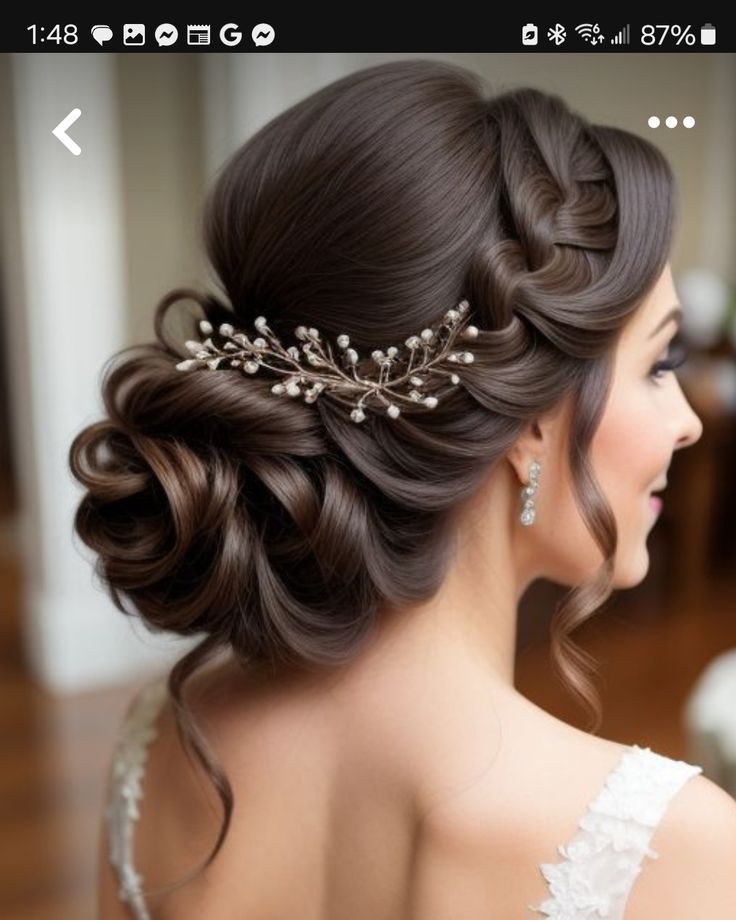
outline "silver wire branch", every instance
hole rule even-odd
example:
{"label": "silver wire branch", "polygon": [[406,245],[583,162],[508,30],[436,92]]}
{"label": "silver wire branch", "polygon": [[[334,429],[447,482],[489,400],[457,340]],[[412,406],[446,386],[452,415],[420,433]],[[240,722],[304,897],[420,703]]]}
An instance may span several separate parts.
{"label": "silver wire branch", "polygon": [[[219,369],[221,361],[228,359],[231,366],[241,368],[245,373],[254,374],[262,367],[288,376],[286,383],[277,383],[270,389],[278,395],[298,396],[301,392],[300,385],[312,384],[304,393],[305,402],[311,403],[325,390],[338,402],[352,408],[351,417],[356,423],[365,419],[363,408],[371,396],[387,407],[387,414],[395,419],[401,412],[393,400],[434,408],[438,403],[438,397],[444,395],[460,382],[459,375],[436,366],[445,361],[452,363],[473,363],[474,357],[470,351],[452,351],[457,338],[474,339],[478,337],[478,327],[466,325],[470,315],[468,301],[463,299],[456,308],[448,310],[438,328],[428,328],[406,339],[403,350],[391,345],[386,351],[375,349],[370,355],[379,368],[378,380],[359,376],[356,365],[362,360],[344,333],[335,340],[342,353],[342,368],[335,359],[330,343],[322,341],[318,329],[301,325],[295,329],[295,336],[304,342],[301,353],[295,345],[285,349],[261,315],[253,322],[260,336],[252,340],[227,322],[219,326],[219,334],[227,340],[221,349],[208,337],[202,342],[188,339],[186,346],[194,357],[176,364],[178,370]],[[427,385],[433,376],[450,379],[452,385],[443,392],[428,394]],[[204,334],[210,336],[214,329],[208,320],[200,320],[199,327]],[[357,403],[341,398],[340,393],[362,393]],[[266,356],[287,363],[287,368],[268,364]],[[401,375],[392,379],[392,372],[407,363]],[[413,387],[407,395],[400,390],[408,381]],[[300,363],[303,356],[312,368],[323,370],[311,370]],[[418,364],[414,363],[416,357],[422,357]]]}

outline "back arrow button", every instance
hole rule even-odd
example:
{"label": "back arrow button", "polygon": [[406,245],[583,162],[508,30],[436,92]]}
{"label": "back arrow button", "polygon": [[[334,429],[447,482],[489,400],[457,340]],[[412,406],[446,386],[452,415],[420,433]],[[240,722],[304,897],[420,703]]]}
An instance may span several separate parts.
{"label": "back arrow button", "polygon": [[66,134],[66,129],[70,127],[81,115],[81,110],[78,108],[73,108],[69,114],[62,119],[52,131],[52,133],[74,156],[79,156],[81,152],[81,147]]}

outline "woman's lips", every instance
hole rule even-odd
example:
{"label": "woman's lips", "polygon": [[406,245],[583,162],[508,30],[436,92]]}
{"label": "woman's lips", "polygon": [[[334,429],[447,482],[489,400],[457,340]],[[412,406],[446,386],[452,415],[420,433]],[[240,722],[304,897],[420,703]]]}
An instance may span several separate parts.
{"label": "woman's lips", "polygon": [[650,507],[656,512],[660,512],[663,506],[663,502],[662,499],[654,495],[650,495],[649,500]]}

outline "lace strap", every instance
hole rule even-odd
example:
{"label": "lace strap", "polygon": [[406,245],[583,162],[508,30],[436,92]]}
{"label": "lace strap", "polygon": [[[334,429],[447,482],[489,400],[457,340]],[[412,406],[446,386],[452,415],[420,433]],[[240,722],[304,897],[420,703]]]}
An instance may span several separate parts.
{"label": "lace strap", "polygon": [[659,854],[648,845],[671,799],[690,777],[702,772],[702,767],[666,757],[650,750],[633,745],[625,750],[617,767],[608,774],[604,787],[592,802],[579,822],[579,830],[569,843],[557,847],[564,860],[553,864],[545,863],[539,866],[553,896],[537,907],[527,904],[531,910],[559,920],[589,920],[606,917],[610,920],[621,920],[632,885],[640,873],[643,857],[659,858]]}
{"label": "lace strap", "polygon": [[144,686],[128,708],[112,759],[109,777],[109,801],[105,811],[108,828],[109,855],[111,863],[117,872],[120,884],[119,898],[130,904],[136,920],[151,920],[142,893],[142,879],[133,866],[132,844],[133,822],[139,818],[138,802],[142,796],[142,785],[148,746],[157,734],[155,720],[167,697],[167,676],[163,676]]}

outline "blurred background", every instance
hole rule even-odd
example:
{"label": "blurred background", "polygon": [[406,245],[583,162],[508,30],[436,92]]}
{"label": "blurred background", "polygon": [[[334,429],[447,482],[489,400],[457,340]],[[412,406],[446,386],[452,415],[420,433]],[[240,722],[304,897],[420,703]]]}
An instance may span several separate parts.
{"label": "blurred background", "polygon": [[[677,375],[705,430],[697,445],[674,455],[662,513],[647,539],[651,571],[640,587],[616,594],[574,637],[597,661],[604,716],[600,736],[702,764],[705,774],[736,796],[736,486],[736,55],[728,54],[381,54],[135,54],[32,54],[0,56],[0,522],[0,913],[4,920],[62,920],[94,917],[97,837],[107,768],[125,706],[142,683],[170,666],[190,645],[172,637],[154,636],[116,610],[93,577],[93,560],[72,536],[72,518],[80,495],[65,461],[74,434],[101,415],[100,375],[104,362],[121,347],[153,339],[152,308],[175,285],[206,286],[211,278],[200,247],[199,222],[204,194],[222,160],[274,114],[328,82],[365,65],[395,58],[438,56],[478,71],[499,91],[523,84],[558,93],[587,118],[642,134],[659,146],[671,162],[678,182],[679,214],[671,265],[685,313],[683,332],[692,355]],[[555,716],[582,727],[587,719],[551,670],[547,641],[549,620],[562,589],[540,582],[521,603],[516,686]],[[83,150],[76,158],[50,132],[74,106],[83,112],[69,132]],[[688,114],[696,120],[689,130],[679,123]]]}

